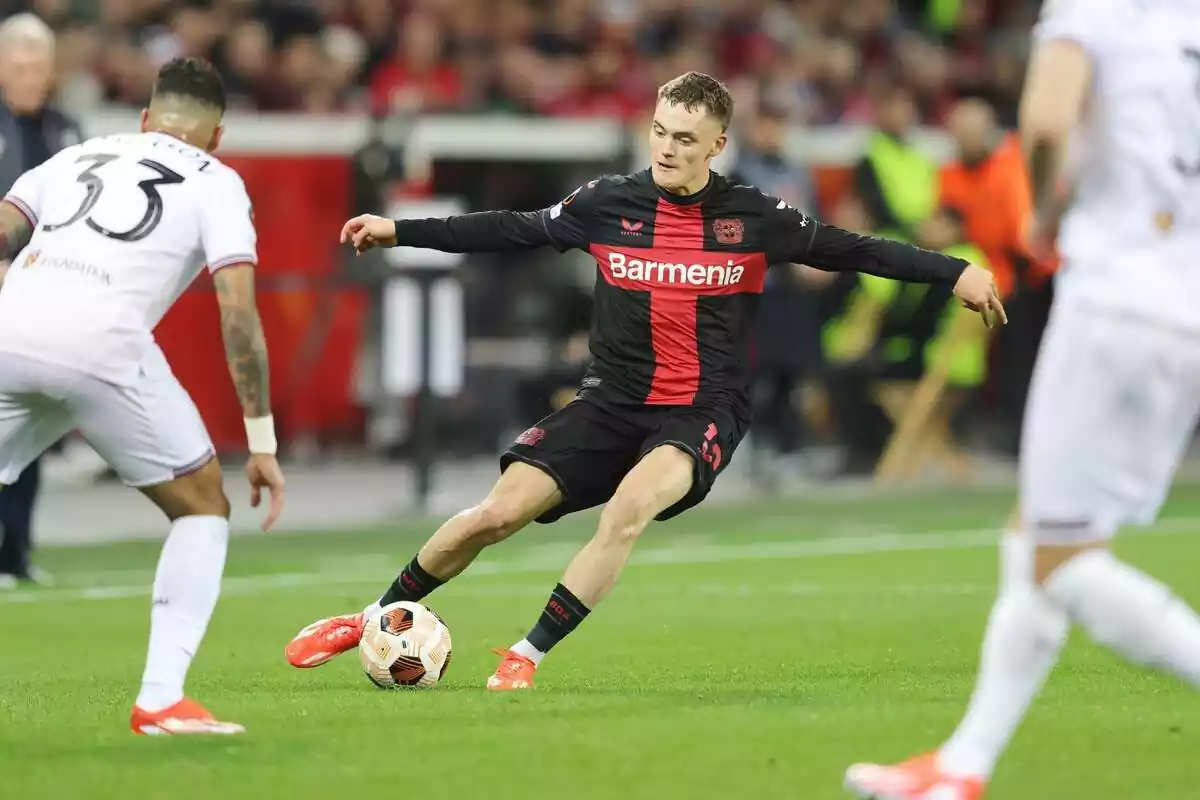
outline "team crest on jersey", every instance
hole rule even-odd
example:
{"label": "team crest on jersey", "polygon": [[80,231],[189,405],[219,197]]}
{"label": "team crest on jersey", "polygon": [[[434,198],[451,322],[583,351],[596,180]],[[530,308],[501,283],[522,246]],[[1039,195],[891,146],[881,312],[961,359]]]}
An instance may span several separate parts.
{"label": "team crest on jersey", "polygon": [[713,223],[713,228],[717,243],[726,244],[738,244],[743,242],[744,236],[744,224],[742,220],[738,219],[716,219]]}
{"label": "team crest on jersey", "polygon": [[561,201],[560,206],[567,206],[573,201],[584,188],[592,189],[599,183],[599,179],[595,179],[582,186],[578,187],[568,195],[565,199]]}
{"label": "team crest on jersey", "polygon": [[545,430],[539,427],[531,427],[518,436],[516,440],[516,444],[528,446],[535,446],[545,437]]}

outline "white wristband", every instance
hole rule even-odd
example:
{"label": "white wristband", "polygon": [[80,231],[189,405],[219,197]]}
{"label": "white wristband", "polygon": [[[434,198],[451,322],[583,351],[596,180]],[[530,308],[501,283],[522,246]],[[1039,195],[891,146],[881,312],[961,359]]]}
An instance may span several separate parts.
{"label": "white wristband", "polygon": [[277,451],[277,441],[274,427],[273,414],[257,418],[244,418],[249,450],[253,454],[267,454],[274,455]]}

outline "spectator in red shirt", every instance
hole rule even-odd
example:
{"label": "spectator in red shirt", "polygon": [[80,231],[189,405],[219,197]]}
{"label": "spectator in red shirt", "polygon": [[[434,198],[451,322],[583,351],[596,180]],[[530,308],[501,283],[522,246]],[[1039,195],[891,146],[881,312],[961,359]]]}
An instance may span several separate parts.
{"label": "spectator in red shirt", "polygon": [[371,82],[371,97],[374,108],[395,111],[422,112],[436,112],[456,109],[461,105],[463,94],[460,75],[456,67],[445,59],[445,49],[442,31],[435,18],[425,13],[415,12],[402,19],[397,34],[397,51],[391,60],[385,62],[377,69]]}
{"label": "spectator in red shirt", "polygon": [[619,47],[609,44],[596,49],[587,56],[584,65],[583,85],[567,94],[547,109],[548,113],[560,116],[607,117],[630,121],[639,116],[644,109],[646,98],[632,83],[627,70],[629,60]]}

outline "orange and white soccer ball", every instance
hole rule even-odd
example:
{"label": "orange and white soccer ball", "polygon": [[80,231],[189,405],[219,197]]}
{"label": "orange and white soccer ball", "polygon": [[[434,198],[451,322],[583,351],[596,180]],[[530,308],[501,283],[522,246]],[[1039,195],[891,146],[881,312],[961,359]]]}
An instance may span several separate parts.
{"label": "orange and white soccer ball", "polygon": [[366,620],[359,646],[360,661],[367,676],[377,687],[388,689],[405,687],[420,688],[431,688],[444,676],[450,664],[452,649],[450,632],[441,618],[430,609],[418,603],[402,601],[390,604],[377,611]]}

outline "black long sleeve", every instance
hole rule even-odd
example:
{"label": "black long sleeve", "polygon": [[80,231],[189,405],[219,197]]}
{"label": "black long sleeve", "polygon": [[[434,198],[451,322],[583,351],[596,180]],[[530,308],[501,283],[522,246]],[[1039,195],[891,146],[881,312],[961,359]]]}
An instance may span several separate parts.
{"label": "black long sleeve", "polygon": [[454,253],[485,252],[508,252],[532,249],[555,244],[544,221],[544,212],[485,211],[443,218],[395,220],[397,245],[431,249]]}
{"label": "black long sleeve", "polygon": [[799,263],[827,271],[862,272],[907,282],[955,284],[969,263],[964,260],[882,238],[861,235],[820,223],[777,198],[765,196],[767,227],[767,255],[769,263]]}
{"label": "black long sleeve", "polygon": [[835,227],[813,222],[816,227],[807,250],[799,260],[809,266],[829,271],[856,271],[907,282],[954,284],[968,265],[965,260],[886,239],[855,234]]}

